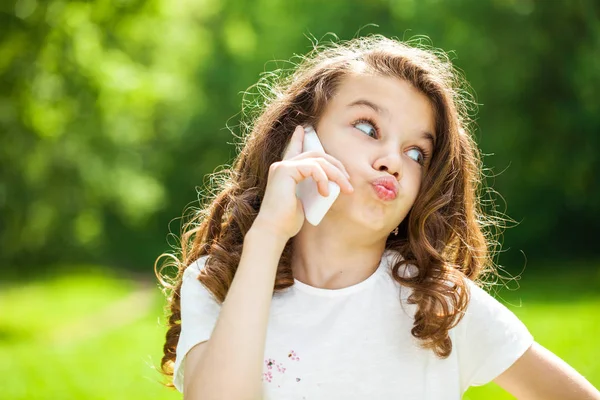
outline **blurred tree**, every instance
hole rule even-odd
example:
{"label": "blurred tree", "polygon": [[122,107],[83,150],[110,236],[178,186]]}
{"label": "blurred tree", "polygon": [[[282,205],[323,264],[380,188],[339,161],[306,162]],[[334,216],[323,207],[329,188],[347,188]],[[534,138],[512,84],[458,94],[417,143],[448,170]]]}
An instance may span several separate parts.
{"label": "blurred tree", "polygon": [[[166,1],[132,2],[121,1],[73,2],[52,1],[47,4],[21,0],[7,13],[3,13],[1,54],[2,98],[0,102],[0,117],[2,125],[2,200],[3,220],[1,236],[3,258],[13,263],[19,260],[26,264],[64,257],[72,252],[81,256],[115,242],[128,243],[132,232],[143,232],[168,200],[164,183],[175,170],[185,174],[185,168],[174,155],[177,146],[186,146],[184,134],[191,118],[207,106],[201,80],[195,79],[206,67],[213,51],[211,33],[200,23],[218,11],[218,4],[190,2],[173,5]],[[149,248],[129,246],[131,260]]]}
{"label": "blurred tree", "polygon": [[[506,198],[508,214],[523,224],[506,232],[504,244],[518,258],[518,249],[551,257],[597,255],[594,231],[600,220],[599,188],[592,174],[599,166],[600,99],[600,21],[598,6],[593,0],[535,2],[531,0],[427,0],[349,1],[207,0],[198,1],[136,0],[53,1],[20,0],[0,6],[0,262],[4,265],[45,265],[52,262],[88,259],[146,269],[164,249],[168,222],[181,215],[184,206],[195,199],[194,187],[203,185],[205,175],[234,158],[233,136],[224,126],[237,133],[241,93],[258,79],[260,72],[290,67],[289,57],[305,53],[331,31],[344,40],[359,34],[379,33],[404,39],[426,34],[435,46],[449,51],[483,105],[476,116],[479,143],[486,154],[485,163],[497,177],[489,182]],[[178,234],[178,224],[170,228]]]}

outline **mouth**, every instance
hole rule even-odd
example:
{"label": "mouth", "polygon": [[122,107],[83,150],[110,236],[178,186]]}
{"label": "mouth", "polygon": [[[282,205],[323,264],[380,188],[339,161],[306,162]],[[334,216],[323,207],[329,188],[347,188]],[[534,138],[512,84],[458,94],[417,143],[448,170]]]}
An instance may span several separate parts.
{"label": "mouth", "polygon": [[375,192],[380,199],[384,201],[389,201],[393,200],[397,197],[397,193],[392,189],[389,188],[384,185],[380,184],[374,184],[370,186],[372,186]]}
{"label": "mouth", "polygon": [[371,185],[376,193],[380,200],[387,201],[393,200],[397,197],[399,189],[399,184],[395,179],[390,176],[381,176],[371,181]]}

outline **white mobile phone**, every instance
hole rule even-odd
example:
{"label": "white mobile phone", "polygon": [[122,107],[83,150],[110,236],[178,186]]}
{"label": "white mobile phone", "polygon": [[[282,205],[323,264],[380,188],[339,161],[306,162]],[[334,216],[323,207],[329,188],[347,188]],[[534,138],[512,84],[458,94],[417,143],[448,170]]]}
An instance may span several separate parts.
{"label": "white mobile phone", "polygon": [[[339,185],[332,181],[328,182],[329,196],[322,196],[318,190],[317,184],[311,176],[298,183],[296,190],[296,194],[302,203],[306,219],[312,225],[317,226],[321,221],[339,195],[340,191]],[[325,153],[317,134],[312,126],[306,126],[303,143],[303,152],[316,150]]]}

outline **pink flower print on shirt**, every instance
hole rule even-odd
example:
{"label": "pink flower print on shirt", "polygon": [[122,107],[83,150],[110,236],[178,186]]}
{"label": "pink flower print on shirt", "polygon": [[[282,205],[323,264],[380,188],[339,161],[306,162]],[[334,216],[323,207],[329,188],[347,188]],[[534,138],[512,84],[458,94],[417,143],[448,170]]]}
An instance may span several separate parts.
{"label": "pink flower print on shirt", "polygon": [[263,379],[270,383],[272,379],[273,375],[272,377],[272,373],[273,372],[269,371],[265,373],[263,373]]}
{"label": "pink flower print on shirt", "polygon": [[265,361],[266,365],[269,370],[271,370],[273,365],[275,361],[276,360],[274,360],[270,358],[266,360]]}
{"label": "pink flower print on shirt", "polygon": [[298,356],[296,355],[295,351],[291,350],[289,354],[288,353],[288,358],[289,358],[294,361],[298,361],[300,360]]}
{"label": "pink flower print on shirt", "polygon": [[269,358],[269,359],[264,360],[268,371],[263,373],[263,380],[264,380],[270,383],[272,381],[273,377],[273,366],[275,366],[276,367],[278,372],[283,374],[286,370],[282,363],[278,363],[273,359]]}
{"label": "pink flower print on shirt", "polygon": [[277,370],[281,373],[285,373],[286,369],[283,365],[282,363],[278,363],[277,365],[276,363]]}
{"label": "pink flower print on shirt", "polygon": [[[276,371],[284,375],[287,369],[283,363],[276,362],[276,360],[269,358],[264,360],[267,371],[263,373],[263,380],[271,383],[273,379],[274,366],[278,370]],[[288,355],[288,359],[289,358],[294,361],[299,361],[300,359],[295,352],[296,351],[291,350]],[[296,382],[299,382],[300,378],[296,378]]]}

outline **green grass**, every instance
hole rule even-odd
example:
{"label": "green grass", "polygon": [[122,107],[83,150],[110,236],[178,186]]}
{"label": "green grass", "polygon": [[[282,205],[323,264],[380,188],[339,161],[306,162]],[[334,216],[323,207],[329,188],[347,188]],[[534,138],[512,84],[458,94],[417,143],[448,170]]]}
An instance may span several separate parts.
{"label": "green grass", "polygon": [[[155,283],[140,285],[131,280],[121,279],[105,271],[88,268],[82,271],[64,271],[56,276],[25,283],[16,283],[0,288],[0,373],[3,378],[0,399],[181,399],[181,394],[160,385],[165,379],[154,369],[159,366],[164,335],[163,297]],[[585,272],[577,270],[548,274],[539,273],[520,282],[521,288],[517,291],[501,290],[498,295],[526,324],[538,342],[568,362],[596,386],[600,387],[600,343],[597,339],[600,329],[600,275],[590,276],[589,269]],[[514,398],[492,383],[485,386],[469,389],[463,398],[469,400],[510,399]]]}
{"label": "green grass", "polygon": [[[41,282],[11,286],[0,291],[0,351],[0,374],[3,378],[1,399],[181,399],[179,394],[161,386],[162,377],[154,368],[159,366],[164,333],[162,312],[163,298],[157,286],[151,286],[144,291],[151,296],[130,300],[135,307],[127,309],[121,301],[137,290],[133,282],[115,278],[107,273],[86,271],[78,274],[63,275]],[[109,308],[115,304],[122,304],[122,310]]]}
{"label": "green grass", "polygon": [[[568,363],[587,378],[595,387],[600,387],[600,364],[597,359],[600,354],[600,345],[598,338],[600,331],[600,298],[593,300],[583,300],[578,302],[565,304],[526,304],[520,309],[512,309],[527,326],[538,343],[552,351]],[[493,382],[482,387],[473,387],[468,390],[463,398],[467,400],[484,399],[515,399]]]}

